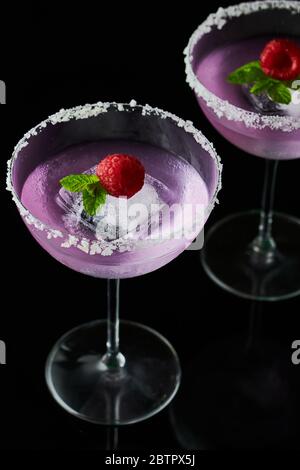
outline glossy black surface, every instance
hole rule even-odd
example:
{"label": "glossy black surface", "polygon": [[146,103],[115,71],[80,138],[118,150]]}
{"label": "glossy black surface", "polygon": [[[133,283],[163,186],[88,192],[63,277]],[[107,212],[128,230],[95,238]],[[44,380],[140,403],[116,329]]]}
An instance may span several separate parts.
{"label": "glossy black surface", "polygon": [[[50,348],[64,332],[81,323],[105,316],[105,281],[93,279],[71,271],[58,263],[39,247],[24,226],[8,194],[3,191],[5,163],[18,139],[31,127],[60,108],[102,100],[128,101],[132,98],[170,111],[194,122],[214,144],[224,163],[223,187],[219,203],[209,221],[209,225],[235,211],[258,208],[265,164],[261,159],[243,154],[220,137],[203,116],[185,80],[182,51],[195,27],[220,5],[230,4],[224,1],[194,7],[192,2],[163,13],[157,4],[96,9],[74,4],[65,17],[49,4],[38,10],[27,7],[27,24],[17,4],[11,25],[19,32],[19,41],[8,40],[10,47],[4,48],[0,79],[7,83],[7,105],[0,107],[2,178],[1,205],[3,211],[1,229],[2,291],[3,300],[0,319],[0,337],[7,345],[7,366],[0,365],[0,448],[19,449],[49,449],[94,450],[111,448],[113,431],[83,423],[68,415],[56,405],[47,390],[44,378],[44,364]],[[118,449],[161,450],[188,448],[300,448],[294,431],[299,415],[298,405],[300,367],[291,364],[292,342],[300,338],[299,299],[257,306],[224,292],[207,278],[200,264],[200,252],[188,251],[164,268],[143,277],[121,282],[121,314],[123,318],[144,323],[156,329],[169,339],[181,358],[183,373],[182,389],[171,407],[146,422],[119,429]],[[276,201],[276,209],[299,217],[299,161],[280,162]],[[251,353],[244,353],[248,338],[250,311],[259,311],[258,339]]]}

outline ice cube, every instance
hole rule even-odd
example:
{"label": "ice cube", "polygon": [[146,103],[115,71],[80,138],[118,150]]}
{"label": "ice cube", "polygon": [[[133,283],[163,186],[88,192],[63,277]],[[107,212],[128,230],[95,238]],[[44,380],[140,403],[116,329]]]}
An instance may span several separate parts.
{"label": "ice cube", "polygon": [[149,227],[153,225],[154,215],[158,213],[165,205],[160,198],[158,194],[157,187],[158,182],[148,175],[146,175],[143,188],[131,198],[118,198],[108,195],[105,204],[99,208],[95,216],[90,216],[84,211],[82,197],[81,193],[71,193],[61,188],[56,199],[57,204],[63,209],[63,213],[62,217],[66,228],[72,233],[78,234],[83,232],[87,236],[86,230],[90,231],[99,240],[113,241],[126,236],[135,239],[147,234]]}
{"label": "ice cube", "polygon": [[251,85],[242,85],[243,91],[248,100],[258,112],[269,115],[296,116],[300,116],[300,111],[299,92],[293,89],[289,89],[292,95],[292,102],[288,105],[280,104],[273,101],[266,92],[264,92],[258,95],[251,93],[250,92]]}

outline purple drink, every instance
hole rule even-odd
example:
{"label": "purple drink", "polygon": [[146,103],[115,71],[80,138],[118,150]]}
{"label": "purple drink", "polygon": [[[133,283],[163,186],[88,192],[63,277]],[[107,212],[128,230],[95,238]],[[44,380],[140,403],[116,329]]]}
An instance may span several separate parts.
{"label": "purple drink", "polygon": [[[242,4],[226,10],[220,10],[201,25],[192,37],[186,52],[186,60],[188,81],[196,93],[197,98],[202,110],[212,124],[225,138],[238,147],[251,154],[272,159],[292,159],[300,157],[300,119],[299,104],[291,106],[283,111],[274,109],[270,112],[265,112],[254,106],[251,95],[246,93],[242,87],[228,83],[227,78],[230,72],[251,61],[259,59],[261,52],[268,41],[276,37],[288,37],[292,34],[291,39],[300,45],[299,30],[296,25],[299,21],[300,5],[296,2],[273,2],[273,9],[265,2]],[[263,16],[269,7],[269,18]],[[284,21],[289,15],[292,21]]]}
{"label": "purple drink", "polygon": [[[26,180],[22,189],[21,200],[24,206],[36,217],[46,224],[59,231],[67,231],[70,235],[70,248],[66,242],[61,243],[59,239],[54,239],[54,244],[50,245],[48,240],[46,246],[40,236],[38,240],[53,257],[76,270],[97,277],[119,278],[136,276],[156,269],[176,256],[190,243],[183,238],[167,240],[163,243],[146,243],[139,246],[138,242],[146,239],[148,232],[143,233],[143,225],[148,224],[148,217],[141,221],[141,233],[134,234],[132,239],[122,235],[122,226],[118,226],[115,234],[117,220],[112,220],[106,212],[106,207],[102,208],[103,215],[98,218],[89,218],[83,214],[79,196],[67,195],[58,182],[66,175],[81,173],[94,168],[97,163],[108,154],[123,153],[134,155],[141,161],[146,170],[146,178],[144,186],[141,191],[128,200],[128,204],[144,204],[147,209],[156,204],[171,206],[175,204],[199,204],[205,209],[209,203],[208,190],[202,178],[192,166],[178,156],[159,148],[146,144],[117,140],[89,143],[69,148],[37,166]],[[118,208],[118,198],[109,197],[106,206],[112,204]],[[181,218],[177,226],[178,231],[183,230]],[[161,222],[160,230],[164,231],[166,223]],[[76,238],[85,242],[74,245]]]}
{"label": "purple drink", "polygon": [[[172,122],[173,117],[167,114],[162,118],[156,109],[152,114],[151,108],[129,107],[125,110],[120,106],[112,105],[109,112],[105,111],[95,117],[93,108],[87,119],[81,117],[82,109],[75,111],[80,118],[68,119],[68,110],[63,118],[55,114],[54,130],[49,122],[41,125],[38,133],[29,136],[29,146],[16,148],[18,155],[12,170],[12,180],[17,193],[16,198],[20,199],[19,210],[24,212],[25,219],[33,236],[55,259],[75,270],[95,277],[114,278],[132,277],[150,272],[171,261],[188,246],[201,230],[212,206],[218,186],[218,169],[212,157],[213,149],[200,146],[194,138],[187,144],[192,146],[188,160],[183,154],[185,142],[175,133],[188,134],[189,141],[195,131],[191,124],[180,120]],[[114,153],[126,153],[137,157],[145,167],[146,175],[144,187],[132,197],[127,199],[108,196],[107,201],[94,217],[89,216],[83,211],[81,194],[69,193],[60,186],[59,180],[68,174],[95,173],[96,164],[106,156]],[[174,134],[174,144],[172,143],[170,130],[166,129],[166,134],[161,133],[162,144],[156,142],[158,134],[152,139],[136,137],[144,121],[146,131],[152,126],[156,133],[156,125],[172,125]],[[123,119],[130,120],[139,112],[134,124],[129,123],[135,136],[126,139]],[[67,136],[66,142],[61,142],[62,135],[68,134],[70,125],[80,127],[81,139],[77,140],[78,130],[73,131],[75,142]],[[99,132],[99,127],[104,136],[90,136],[91,132]],[[58,132],[55,143],[52,134],[56,127]],[[94,125],[94,119],[108,122]],[[114,136],[120,126],[120,136]],[[141,212],[133,210],[141,206]],[[112,120],[115,127],[111,132]],[[195,158],[199,162],[194,165]]]}

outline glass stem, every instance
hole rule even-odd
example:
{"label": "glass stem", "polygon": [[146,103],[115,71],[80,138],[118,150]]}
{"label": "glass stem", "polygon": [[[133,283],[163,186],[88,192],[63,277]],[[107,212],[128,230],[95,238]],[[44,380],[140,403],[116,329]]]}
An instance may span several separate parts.
{"label": "glass stem", "polygon": [[265,172],[260,219],[258,234],[251,245],[252,254],[256,263],[260,262],[265,265],[268,265],[274,261],[276,252],[276,244],[273,238],[272,233],[273,209],[275,192],[277,171],[278,165],[278,160],[273,160],[265,159]]}
{"label": "glass stem", "polygon": [[107,344],[106,342],[107,349],[105,354],[102,359],[102,363],[109,369],[117,369],[125,365],[125,358],[121,353],[119,349],[119,309],[120,287],[120,279],[108,279],[107,282]]}
{"label": "glass stem", "polygon": [[117,355],[119,351],[119,307],[120,285],[120,280],[108,279],[107,282],[107,353],[111,355]]}

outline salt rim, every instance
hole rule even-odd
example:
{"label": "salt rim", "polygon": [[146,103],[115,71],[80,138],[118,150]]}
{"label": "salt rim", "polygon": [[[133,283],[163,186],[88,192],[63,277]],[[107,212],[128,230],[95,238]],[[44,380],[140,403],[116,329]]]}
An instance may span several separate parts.
{"label": "salt rim", "polygon": [[204,22],[194,31],[184,52],[185,60],[186,81],[195,92],[197,96],[204,99],[208,107],[212,109],[219,118],[224,117],[231,121],[244,122],[246,126],[258,129],[263,129],[267,127],[273,130],[280,130],[284,132],[291,132],[300,128],[300,122],[299,118],[288,116],[279,116],[277,115],[267,116],[254,112],[248,111],[233,105],[229,102],[218,97],[207,89],[199,80],[195,74],[192,67],[193,53],[194,48],[198,41],[205,35],[210,33],[214,27],[221,30],[228,20],[259,11],[271,9],[288,9],[294,14],[300,13],[300,1],[278,0],[265,0],[246,3],[230,6],[225,9],[220,7],[216,13],[210,14]]}
{"label": "salt rim", "polygon": [[97,116],[108,111],[110,108],[114,108],[117,112],[129,112],[133,110],[139,110],[143,116],[150,115],[158,116],[162,119],[171,119],[179,128],[183,128],[186,132],[192,134],[196,142],[215,160],[218,172],[218,180],[216,189],[211,201],[204,214],[207,218],[218,201],[217,196],[222,186],[221,180],[222,168],[221,160],[214,147],[201,132],[194,127],[192,121],[186,121],[171,113],[149,105],[138,105],[134,99],[128,103],[104,102],[98,102],[94,104],[87,104],[67,109],[62,109],[37,125],[27,132],[15,147],[11,158],[7,163],[7,168],[6,189],[12,193],[12,198],[25,221],[28,225],[32,225],[38,230],[46,232],[48,239],[55,238],[63,238],[61,247],[66,248],[75,247],[84,252],[90,255],[100,254],[104,256],[110,256],[117,248],[120,252],[133,250],[133,241],[127,236],[113,242],[110,242],[77,237],[68,233],[64,239],[64,234],[59,230],[55,229],[44,223],[30,213],[24,206],[20,200],[14,189],[12,181],[12,171],[14,163],[18,157],[20,151],[27,146],[30,138],[37,135],[50,124],[54,125],[62,122],[66,122],[72,119],[86,119]]}

